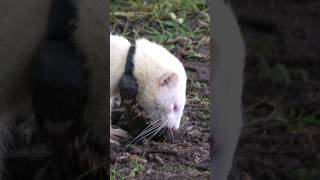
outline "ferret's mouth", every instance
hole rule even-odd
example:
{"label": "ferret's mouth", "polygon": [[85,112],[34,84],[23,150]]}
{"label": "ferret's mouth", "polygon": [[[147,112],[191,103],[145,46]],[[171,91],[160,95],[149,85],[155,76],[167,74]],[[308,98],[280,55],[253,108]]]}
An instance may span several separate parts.
{"label": "ferret's mouth", "polygon": [[168,139],[167,140],[173,142],[173,138],[175,134],[173,129],[170,130],[167,126],[167,121],[163,120],[166,119],[161,117],[158,111],[151,111],[151,113],[147,113],[143,107],[136,104],[127,110],[124,108],[119,110],[115,110],[111,116],[116,120],[111,121],[117,126],[127,131],[133,138],[129,140],[129,144],[134,144],[142,142],[144,139],[156,141]]}

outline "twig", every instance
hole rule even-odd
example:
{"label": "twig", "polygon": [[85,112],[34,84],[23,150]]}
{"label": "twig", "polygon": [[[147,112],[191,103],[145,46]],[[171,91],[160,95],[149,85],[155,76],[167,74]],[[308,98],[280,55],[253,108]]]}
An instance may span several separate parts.
{"label": "twig", "polygon": [[146,16],[150,13],[142,12],[124,12],[120,11],[118,12],[114,12],[113,15],[116,16],[133,17],[142,16]]}

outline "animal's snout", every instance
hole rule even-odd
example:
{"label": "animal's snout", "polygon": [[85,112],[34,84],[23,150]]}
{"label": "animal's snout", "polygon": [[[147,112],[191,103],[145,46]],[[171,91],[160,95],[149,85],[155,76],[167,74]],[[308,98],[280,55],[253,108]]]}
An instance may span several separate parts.
{"label": "animal's snout", "polygon": [[171,131],[177,131],[179,129],[177,127],[173,127],[172,126]]}
{"label": "animal's snout", "polygon": [[174,131],[178,130],[180,125],[180,121],[169,121],[167,124],[167,128],[171,130],[175,130]]}

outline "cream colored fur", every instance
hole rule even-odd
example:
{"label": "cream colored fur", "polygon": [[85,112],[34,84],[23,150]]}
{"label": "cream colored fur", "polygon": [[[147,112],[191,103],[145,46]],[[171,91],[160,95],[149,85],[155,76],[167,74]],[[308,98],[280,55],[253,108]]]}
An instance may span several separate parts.
{"label": "cream colored fur", "polygon": [[[147,110],[155,105],[158,100],[161,103],[161,101],[168,96],[176,97],[167,101],[174,101],[181,104],[181,112],[177,117],[176,123],[180,123],[182,113],[185,102],[185,93],[187,77],[182,63],[167,50],[161,46],[145,39],[138,39],[136,42],[136,51],[134,55],[134,69],[133,74],[137,81],[138,89],[137,102]],[[119,93],[118,84],[122,75],[123,75],[129,48],[131,44],[128,40],[121,36],[111,35],[110,38],[110,100],[112,104],[112,98],[119,97]],[[161,79],[165,74],[169,74],[172,73],[176,74],[178,78],[178,85],[163,94],[159,85]],[[111,138],[114,135],[124,135],[123,131],[112,129],[110,126]],[[161,110],[154,110],[160,113]],[[110,142],[114,142],[112,138]]]}

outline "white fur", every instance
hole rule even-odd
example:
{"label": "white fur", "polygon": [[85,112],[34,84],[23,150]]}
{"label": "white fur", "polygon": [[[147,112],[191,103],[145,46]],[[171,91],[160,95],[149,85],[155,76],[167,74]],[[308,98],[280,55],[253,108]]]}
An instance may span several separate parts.
{"label": "white fur", "polygon": [[214,154],[211,156],[213,161],[211,178],[215,180],[226,180],[232,165],[233,157],[236,148],[242,125],[242,116],[241,103],[243,80],[243,72],[245,52],[245,48],[241,33],[236,19],[229,6],[222,1],[224,0],[215,0],[213,3],[213,21],[211,29],[213,31],[214,53],[214,64],[212,82],[213,106],[214,111],[210,113],[213,121],[211,128],[215,142],[214,146]]}
{"label": "white fur", "polygon": [[[145,39],[138,39],[136,42],[136,51],[134,57],[134,64],[135,68],[133,72],[134,76],[137,80],[138,88],[137,102],[142,106],[147,113],[152,114],[152,119],[155,120],[161,119],[165,123],[168,128],[178,129],[186,100],[186,82],[187,78],[185,70],[181,62],[167,50],[161,46]],[[118,82],[123,74],[127,55],[130,45],[130,43],[124,37],[112,35],[110,37],[110,97],[119,96]],[[175,85],[161,87],[159,85],[161,78],[167,74],[174,74],[177,79],[172,82]],[[173,104],[176,104],[179,110],[176,112],[172,111]]]}
{"label": "white fur", "polygon": [[[142,104],[146,110],[150,113],[154,111],[159,111],[159,110],[154,108],[160,108],[160,116],[161,119],[167,121],[167,127],[177,129],[179,128],[181,118],[185,104],[186,100],[186,84],[187,78],[185,70],[181,62],[167,50],[163,47],[155,43],[148,41],[145,39],[141,39],[136,42],[137,48],[135,56],[136,63],[135,64],[135,69],[134,73],[135,77],[138,77],[139,91],[143,93],[138,95],[138,103]],[[178,82],[176,86],[170,87],[158,87],[158,83],[159,79],[166,73],[175,73],[178,77]],[[167,111],[168,108],[175,103],[179,108],[178,112]],[[155,107],[155,102],[159,103],[161,107]]]}
{"label": "white fur", "polygon": [[119,96],[118,81],[119,83],[121,77],[124,72],[127,54],[130,46],[131,45],[129,41],[123,37],[119,36],[110,36],[110,97],[112,97]]}

